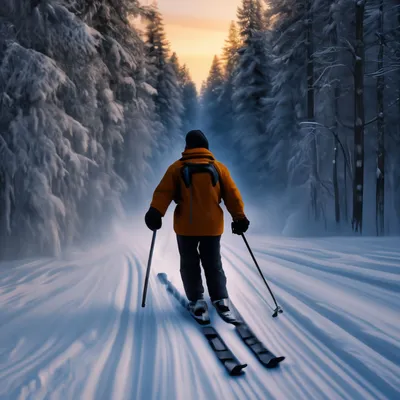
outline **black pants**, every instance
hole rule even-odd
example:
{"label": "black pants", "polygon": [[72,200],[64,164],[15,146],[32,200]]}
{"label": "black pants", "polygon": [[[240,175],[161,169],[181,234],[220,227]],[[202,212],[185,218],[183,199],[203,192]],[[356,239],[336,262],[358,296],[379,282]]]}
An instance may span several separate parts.
{"label": "black pants", "polygon": [[208,290],[212,301],[228,297],[226,286],[226,277],[223,270],[220,251],[220,242],[221,236],[185,236],[177,235],[178,246],[181,258],[180,267],[180,271],[185,291],[189,301],[195,301],[203,297],[204,289],[201,277],[200,260],[203,267],[206,279]]}

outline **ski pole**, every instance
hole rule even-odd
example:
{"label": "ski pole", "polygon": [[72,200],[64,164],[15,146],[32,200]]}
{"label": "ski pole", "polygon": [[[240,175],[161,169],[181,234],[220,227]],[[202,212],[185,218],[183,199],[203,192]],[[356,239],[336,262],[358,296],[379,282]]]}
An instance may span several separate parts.
{"label": "ski pole", "polygon": [[244,234],[243,232],[241,235],[246,245],[255,264],[261,276],[271,295],[276,307],[274,310],[273,317],[277,317],[279,313],[283,313],[283,309],[278,305],[274,295],[263,274],[258,264],[250,247]]}
{"label": "ski pole", "polygon": [[146,297],[148,286],[151,264],[153,253],[155,243],[156,235],[157,230],[154,230],[153,233],[150,251],[147,267],[146,275],[145,280],[143,293],[142,300],[142,307],[145,307]]}

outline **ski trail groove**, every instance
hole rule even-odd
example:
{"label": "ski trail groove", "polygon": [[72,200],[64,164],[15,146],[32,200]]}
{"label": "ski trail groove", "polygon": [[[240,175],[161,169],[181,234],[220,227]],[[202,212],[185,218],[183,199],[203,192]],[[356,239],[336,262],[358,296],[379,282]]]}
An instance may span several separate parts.
{"label": "ski trail groove", "polygon": [[77,400],[160,400],[281,399],[306,400],[310,399],[391,400],[400,398],[400,315],[399,311],[400,257],[397,239],[376,240],[369,238],[300,239],[249,237],[252,248],[263,272],[284,311],[277,319],[272,318],[273,302],[246,249],[240,238],[224,236],[222,256],[231,298],[256,335],[276,354],[287,358],[276,371],[264,369],[230,326],[219,319],[214,310],[210,310],[215,327],[241,362],[248,364],[245,374],[237,378],[230,378],[189,315],[158,281],[156,274],[164,271],[183,293],[179,270],[179,259],[174,234],[161,232],[155,248],[146,308],[141,308],[141,299],[151,236],[147,231],[121,237],[115,242],[93,248],[91,252],[74,254],[67,260],[30,260],[2,264],[0,270],[0,379],[0,398],[5,400],[44,399]]}
{"label": "ski trail groove", "polygon": [[[299,271],[293,272],[290,280],[284,282],[280,279],[281,273],[276,273],[277,269],[273,267],[273,272],[265,275],[273,285],[273,290],[277,292],[284,306],[286,317],[295,320],[298,327],[307,327],[309,338],[314,337],[325,344],[326,349],[333,350],[335,355],[341,358],[341,367],[348,365],[353,372],[353,379],[358,380],[359,372],[368,379],[361,379],[359,390],[363,387],[368,387],[368,393],[364,393],[365,398],[380,398],[380,391],[388,393],[389,398],[395,398],[398,393],[399,383],[395,371],[398,371],[398,356],[389,353],[392,346],[388,346],[388,340],[382,340],[380,345],[380,339],[374,340],[376,332],[369,335],[364,332],[360,325],[351,321],[344,310],[334,312],[313,298],[304,287],[303,280],[297,288],[288,282],[297,282],[293,273],[298,275]],[[365,357],[357,351],[353,354],[342,350],[341,346],[337,346],[331,335],[327,335],[319,328],[327,323],[322,323],[317,327],[313,321],[322,317],[339,327],[344,327],[340,337],[348,334],[347,338],[352,337],[356,344],[355,348],[366,346],[365,354],[369,357]],[[236,261],[225,255],[224,259],[234,267],[235,272],[240,274],[242,280],[251,285],[252,276],[257,280],[255,269],[251,264],[238,255],[239,251],[229,246],[228,251],[236,256]],[[296,299],[289,302],[283,300],[287,297],[286,293],[294,295]],[[376,368],[380,369],[380,364],[384,368],[380,377],[376,377]],[[298,311],[306,306],[312,308],[305,314]],[[292,308],[293,302],[299,302],[297,308]],[[377,347],[381,349],[382,355],[376,352]],[[262,269],[265,260],[259,260]],[[266,287],[263,295],[268,298]],[[374,381],[374,386],[370,386],[370,381]],[[286,258],[284,255],[281,261],[285,262]],[[316,354],[312,354],[311,358],[315,358]],[[248,268],[253,268],[252,273]],[[254,281],[254,286],[258,285]],[[316,348],[315,343],[312,348]],[[304,339],[307,336],[303,334]]]}

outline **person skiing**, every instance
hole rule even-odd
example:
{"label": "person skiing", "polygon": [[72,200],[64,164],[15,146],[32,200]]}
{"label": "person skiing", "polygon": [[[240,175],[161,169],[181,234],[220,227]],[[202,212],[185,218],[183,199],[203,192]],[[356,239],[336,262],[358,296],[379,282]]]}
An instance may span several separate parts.
{"label": "person skiing", "polygon": [[241,195],[226,166],[216,160],[209,148],[208,140],[201,130],[192,130],[186,134],[186,146],[181,158],[170,165],[154,192],[150,207],[145,216],[145,223],[150,230],[154,231],[162,228],[162,220],[172,200],[177,203],[174,214],[174,230],[177,236],[177,240],[180,257],[180,272],[185,292],[189,302],[189,311],[196,320],[201,323],[209,323],[209,318],[207,304],[204,298],[204,289],[201,276],[200,261],[203,268],[210,297],[213,305],[221,317],[228,322],[234,319],[229,307],[229,298],[226,285],[227,281],[222,265],[220,249],[220,241],[224,228],[223,210],[220,205],[222,199],[232,217],[232,232],[239,235],[247,231],[250,223],[244,212],[244,205]]}

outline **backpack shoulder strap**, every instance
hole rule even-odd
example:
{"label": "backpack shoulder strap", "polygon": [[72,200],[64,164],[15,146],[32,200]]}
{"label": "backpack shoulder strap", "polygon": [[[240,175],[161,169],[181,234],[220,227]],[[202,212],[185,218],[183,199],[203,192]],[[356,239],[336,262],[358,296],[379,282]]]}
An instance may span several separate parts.
{"label": "backpack shoulder strap", "polygon": [[192,163],[186,162],[181,169],[181,175],[186,187],[189,188],[192,183],[192,176],[197,173],[206,173],[210,174],[213,186],[215,187],[219,180],[219,172],[216,168],[213,162],[206,163]]}

